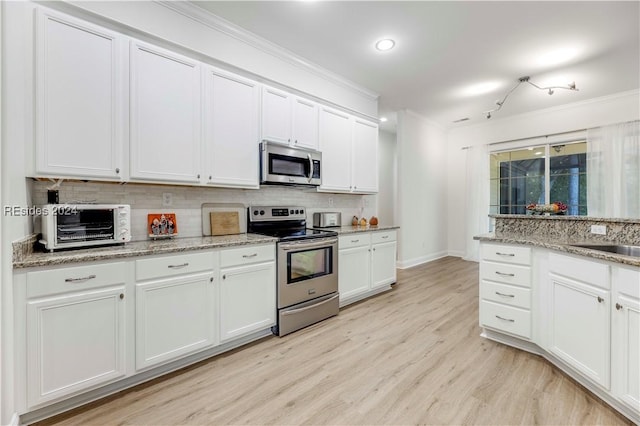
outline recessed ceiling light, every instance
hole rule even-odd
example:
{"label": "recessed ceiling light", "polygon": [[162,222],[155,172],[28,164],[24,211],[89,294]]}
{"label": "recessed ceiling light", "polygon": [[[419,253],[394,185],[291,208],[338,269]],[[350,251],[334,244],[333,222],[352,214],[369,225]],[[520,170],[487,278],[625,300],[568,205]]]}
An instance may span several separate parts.
{"label": "recessed ceiling light", "polygon": [[385,122],[389,120],[385,117],[380,117],[379,121],[381,122]]}
{"label": "recessed ceiling light", "polygon": [[391,49],[395,46],[395,41],[391,39],[383,39],[376,42],[375,46],[377,50],[383,51],[387,51]]}

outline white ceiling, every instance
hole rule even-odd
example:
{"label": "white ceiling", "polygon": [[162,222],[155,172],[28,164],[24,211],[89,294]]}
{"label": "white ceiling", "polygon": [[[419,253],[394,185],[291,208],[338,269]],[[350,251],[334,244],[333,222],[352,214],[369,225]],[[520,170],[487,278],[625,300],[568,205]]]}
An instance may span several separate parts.
{"label": "white ceiling", "polygon": [[[455,126],[454,120],[469,116],[469,124],[487,120],[482,112],[495,108],[495,102],[517,83],[519,77],[528,75],[535,84],[544,85],[548,82],[565,84],[574,80],[580,92],[557,90],[553,96],[527,85],[521,85],[506,101],[502,110],[494,114],[494,119],[640,88],[640,2],[546,1],[533,2],[435,1],[286,1],[211,1],[195,3],[211,12],[352,81],[380,94],[379,116],[389,115],[392,119],[387,128],[394,128],[395,111],[408,108],[446,127]],[[382,37],[394,38],[397,47],[388,52],[377,52],[372,45]],[[480,95],[471,95],[464,90],[482,83],[495,83],[495,89]],[[560,54],[561,62],[555,64],[543,63],[544,56],[565,48],[574,54]]]}

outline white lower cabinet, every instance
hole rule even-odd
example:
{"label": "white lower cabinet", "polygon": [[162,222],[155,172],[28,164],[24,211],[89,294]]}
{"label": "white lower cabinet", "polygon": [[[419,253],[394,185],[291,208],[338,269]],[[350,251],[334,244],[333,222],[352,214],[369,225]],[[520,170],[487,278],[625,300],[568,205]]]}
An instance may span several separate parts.
{"label": "white lower cabinet", "polygon": [[215,345],[215,307],[214,276],[213,271],[136,284],[136,371],[166,362],[187,354]]}
{"label": "white lower cabinet", "polygon": [[[480,325],[485,328],[485,336],[504,343],[538,353],[553,362],[634,422],[640,422],[640,268],[605,261],[578,255],[565,254],[543,249],[530,265],[531,273],[527,274],[521,269],[526,262],[529,247],[482,242],[481,247],[482,259],[480,265]],[[528,331],[537,324],[540,331],[540,335],[531,335]]]}
{"label": "white lower cabinet", "polygon": [[216,303],[214,275],[217,268],[217,251],[203,251],[189,254],[177,254],[142,258],[135,261],[135,270],[136,282],[135,286],[136,300],[135,318],[136,342],[136,370],[141,370],[164,363],[205,348],[213,346],[216,342]]}
{"label": "white lower cabinet", "polygon": [[612,315],[612,365],[617,367],[613,369],[612,382],[612,387],[616,396],[620,401],[631,409],[640,413],[640,269],[618,266],[613,268],[612,275],[612,285],[614,292]]}
{"label": "white lower cabinet", "polygon": [[220,341],[224,342],[261,330],[268,328],[276,324],[276,297],[275,244],[255,246],[221,250],[220,292]]}
{"label": "white lower cabinet", "polygon": [[27,273],[26,333],[26,355],[27,405],[33,407],[57,400],[112,381],[125,375],[125,305],[127,301],[123,269],[124,262],[105,265],[91,265]]}
{"label": "white lower cabinet", "polygon": [[549,350],[554,354],[605,388],[609,390],[610,346],[610,298],[609,291],[596,288],[583,283],[551,274],[551,330]]}
{"label": "white lower cabinet", "polygon": [[371,293],[387,288],[391,284],[396,282],[396,256],[397,246],[395,229],[390,231],[361,232],[339,236],[339,264],[338,273],[340,300],[342,305],[357,301]]}

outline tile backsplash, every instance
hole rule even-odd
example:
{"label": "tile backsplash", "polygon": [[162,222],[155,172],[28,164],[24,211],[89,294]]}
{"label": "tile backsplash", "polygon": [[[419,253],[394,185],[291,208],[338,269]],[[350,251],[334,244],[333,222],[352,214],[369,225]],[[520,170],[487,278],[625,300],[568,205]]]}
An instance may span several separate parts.
{"label": "tile backsplash", "polygon": [[[311,225],[313,213],[319,211],[334,211],[341,212],[343,225],[350,225],[352,216],[362,215],[369,218],[377,212],[377,195],[361,195],[320,193],[313,188],[278,186],[264,186],[257,190],[142,184],[129,183],[125,184],[94,182],[74,182],[62,182],[59,191],[59,203],[118,203],[131,205],[132,234],[134,242],[147,239],[146,226],[147,214],[163,212],[176,213],[180,237],[193,237],[202,235],[202,203],[240,203],[246,206],[253,205],[293,205],[306,207],[308,225]],[[34,205],[42,205],[47,203],[47,188],[51,186],[51,182],[37,181],[32,184],[32,200]],[[163,193],[171,193],[172,207],[163,207]],[[36,232],[40,231],[35,224]]]}

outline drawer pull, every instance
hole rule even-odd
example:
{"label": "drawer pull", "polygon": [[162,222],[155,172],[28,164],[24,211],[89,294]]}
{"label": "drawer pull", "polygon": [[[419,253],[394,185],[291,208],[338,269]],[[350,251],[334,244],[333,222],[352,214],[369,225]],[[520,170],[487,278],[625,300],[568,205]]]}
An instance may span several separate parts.
{"label": "drawer pull", "polygon": [[513,257],[516,255],[513,253],[506,253],[496,252],[496,255],[503,256]]}
{"label": "drawer pull", "polygon": [[604,300],[602,297],[598,296],[597,295],[597,299],[598,303],[602,303]]}
{"label": "drawer pull", "polygon": [[168,265],[168,268],[175,269],[177,269],[185,267],[189,265],[189,263],[187,262],[182,264],[176,265]]}
{"label": "drawer pull", "polygon": [[515,320],[513,319],[509,319],[501,317],[497,315],[495,315],[495,317],[501,320],[509,322],[515,322]]}
{"label": "drawer pull", "polygon": [[256,253],[254,253],[250,255],[244,255],[241,257],[246,258],[252,258],[257,256],[258,254]]}
{"label": "drawer pull", "polygon": [[496,294],[500,296],[512,298],[516,297],[514,296],[516,295],[508,294],[504,294],[496,291],[495,294]]}
{"label": "drawer pull", "polygon": [[352,243],[356,243],[359,242],[359,239],[355,240],[351,240]]}
{"label": "drawer pull", "polygon": [[67,278],[66,277],[65,282],[78,282],[90,280],[96,278],[96,275],[92,275],[94,274],[85,277],[75,278]]}
{"label": "drawer pull", "polygon": [[623,306],[621,304],[617,303],[616,302],[615,308],[616,306],[616,310],[622,310],[623,308]]}
{"label": "drawer pull", "polygon": [[495,271],[495,274],[502,276],[513,277],[516,275],[513,273],[504,273],[497,271]]}
{"label": "drawer pull", "polygon": [[382,239],[386,239],[390,237],[387,235],[381,237]]}

